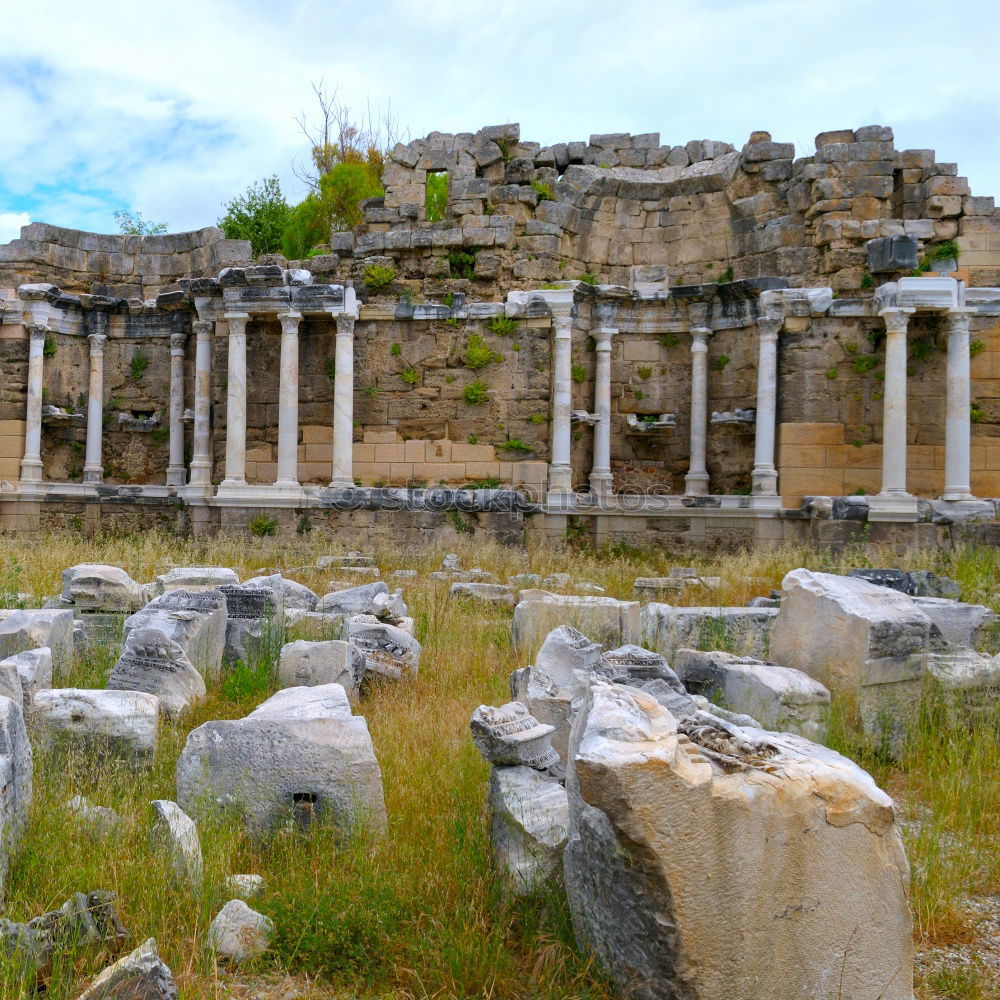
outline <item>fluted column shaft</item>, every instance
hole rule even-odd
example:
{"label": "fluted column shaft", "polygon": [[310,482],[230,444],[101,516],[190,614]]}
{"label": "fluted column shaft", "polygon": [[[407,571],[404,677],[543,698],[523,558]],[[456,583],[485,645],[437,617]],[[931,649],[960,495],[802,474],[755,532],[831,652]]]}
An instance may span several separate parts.
{"label": "fluted column shaft", "polygon": [[769,317],[763,316],[758,319],[759,342],[757,376],[757,406],[756,410],[754,466],[752,474],[752,494],[758,496],[777,496],[777,471],[774,463],[777,395],[777,345],[779,332],[783,324],[783,317]]}
{"label": "fluted column shaft", "polygon": [[887,309],[879,314],[885,320],[887,334],[885,357],[883,432],[883,471],[881,494],[886,495],[906,495],[907,452],[907,328],[912,309]]}
{"label": "fluted column shaft", "polygon": [[969,327],[971,315],[969,310],[952,310],[947,314],[948,328],[946,384],[945,477],[944,500],[972,500],[970,457],[971,435],[971,388]]}
{"label": "fluted column shaft", "polygon": [[298,403],[299,327],[302,317],[297,311],[278,314],[282,328],[280,356],[278,418],[277,486],[298,487]]}
{"label": "fluted column shaft", "polygon": [[708,496],[709,479],[706,462],[708,389],[707,382],[707,338],[713,331],[703,327],[696,327],[691,330],[692,341],[690,448],[689,471],[685,478],[685,494],[691,496]]}
{"label": "fluted column shaft", "polygon": [[196,336],[193,450],[189,481],[192,486],[210,486],[212,465],[210,449],[211,385],[211,357],[213,321],[197,320],[192,325]]}
{"label": "fluted column shaft", "polygon": [[336,315],[336,325],[333,430],[333,446],[331,487],[344,488],[353,486],[353,411],[354,389],[354,316],[346,312]]}
{"label": "fluted column shaft", "polygon": [[572,489],[571,440],[572,374],[571,346],[572,320],[571,315],[557,315],[553,317],[554,345],[551,449],[548,486],[549,492],[570,493]]}
{"label": "fluted column shaft", "polygon": [[29,326],[29,343],[26,397],[25,443],[23,456],[20,467],[20,478],[22,482],[42,482],[41,442],[44,348],[45,340],[48,330],[44,325],[34,324]]}
{"label": "fluted column shaft", "polygon": [[90,351],[85,457],[83,483],[98,484],[103,481],[103,463],[102,454],[103,420],[104,352],[106,334],[92,334],[88,336]]}
{"label": "fluted column shaft", "polygon": [[187,333],[177,332],[170,335],[170,380],[168,421],[169,443],[168,448],[169,454],[165,485],[177,487],[184,486],[186,481],[184,462],[184,427],[183,423],[184,405],[184,362]]}
{"label": "fluted column shaft", "polygon": [[247,313],[227,313],[223,316],[228,322],[226,444],[225,479],[221,485],[226,488],[246,486],[246,426],[247,414],[246,325],[250,317]]}
{"label": "fluted column shaft", "polygon": [[596,363],[595,368],[595,413],[598,419],[594,427],[593,454],[593,465],[589,478],[591,493],[597,496],[607,496],[612,493],[613,479],[611,469],[611,364],[612,338],[619,330],[612,328],[600,328],[590,333],[595,342]]}

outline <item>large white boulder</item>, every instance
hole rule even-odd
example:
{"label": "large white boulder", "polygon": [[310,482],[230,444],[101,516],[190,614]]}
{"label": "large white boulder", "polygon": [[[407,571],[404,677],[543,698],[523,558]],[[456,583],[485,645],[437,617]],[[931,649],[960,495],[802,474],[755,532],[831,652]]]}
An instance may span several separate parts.
{"label": "large white boulder", "polygon": [[371,583],[327,593],[318,600],[315,610],[320,613],[338,615],[342,618],[360,614],[373,614],[375,609],[374,600],[379,595],[386,595],[390,593],[388,586],[382,581]]}
{"label": "large white boulder", "polygon": [[109,690],[132,691],[144,691],[159,698],[163,712],[171,719],[177,719],[195,704],[204,700],[207,692],[204,679],[188,658],[180,644],[153,628],[133,628],[128,634],[122,653],[112,670],[106,686]]}
{"label": "large white boulder", "polygon": [[109,612],[126,614],[136,610],[145,603],[143,587],[121,568],[108,565],[83,563],[62,571],[62,600],[72,602],[77,612]]}
{"label": "large white boulder", "polygon": [[714,702],[721,699],[722,707],[751,716],[765,729],[794,733],[816,742],[823,742],[826,736],[828,712],[831,700],[830,693],[820,682],[799,670],[723,652],[704,652],[688,649],[680,649],[674,659],[674,669],[689,692],[702,695]]}
{"label": "large white boulder", "polygon": [[32,796],[32,752],[20,701],[0,696],[0,894],[2,894],[10,858],[18,845],[27,822],[27,815]]}
{"label": "large white boulder", "polygon": [[20,699],[26,718],[35,694],[41,690],[51,688],[53,684],[53,671],[51,650],[47,647],[40,647],[12,655],[0,661],[0,671],[10,666],[15,672],[19,683]]}
{"label": "large white boulder", "polygon": [[360,827],[381,832],[386,823],[381,774],[365,719],[352,715],[347,695],[339,684],[281,690],[244,719],[207,722],[190,733],[177,765],[178,802],[197,817],[219,807],[237,812],[253,838],[263,837],[287,822],[305,826],[316,819],[329,819],[346,833]]}
{"label": "large white boulder", "polygon": [[408,632],[401,627],[380,621],[372,615],[357,615],[345,619],[342,626],[341,638],[361,649],[366,658],[366,673],[377,674],[394,680],[417,674],[422,648],[419,642]]}
{"label": "large white boulder", "polygon": [[618,600],[610,597],[596,596],[558,595],[541,590],[522,590],[514,612],[512,626],[513,646],[524,652],[536,650],[550,631],[560,625],[571,625],[597,642],[611,647],[640,641],[640,607],[638,602]]}
{"label": "large white boulder", "polygon": [[50,650],[53,675],[57,678],[68,672],[73,665],[74,653],[73,637],[74,625],[73,611],[66,609],[33,609],[13,611],[0,614],[0,659],[29,650],[46,647]]}
{"label": "large white boulder", "polygon": [[955,646],[976,648],[988,643],[997,627],[998,618],[991,608],[983,605],[970,604],[944,598],[914,597],[914,602],[919,609],[924,612],[939,629],[943,638]]}
{"label": "large white boulder", "polygon": [[642,1000],[674,997],[799,999],[805,997],[859,997],[912,1000],[912,931],[907,899],[908,869],[890,798],[855,763],[799,737],[729,726],[705,715],[682,726],[652,698],[632,688],[595,682],[574,726],[568,781],[570,835],[565,854],[566,889],[578,942],[598,954],[622,994]]}
{"label": "large white boulder", "polygon": [[352,696],[356,693],[364,676],[366,665],[366,655],[353,644],[342,640],[316,641],[298,640],[282,646],[278,667],[278,680],[281,685],[287,687],[339,684]]}
{"label": "large white boulder", "polygon": [[547,881],[561,875],[562,857],[568,834],[568,801],[566,791],[559,782],[530,767],[491,767],[489,790],[489,807],[491,827],[491,841],[496,865],[516,894],[527,895],[543,886]]}
{"label": "large white boulder", "polygon": [[225,649],[227,606],[225,596],[217,590],[192,591],[173,589],[151,601],[143,608],[125,620],[124,631],[126,639],[132,630],[138,628],[156,629],[181,646],[189,659],[206,679],[214,679],[220,672]]}
{"label": "large white boulder", "polygon": [[156,749],[160,701],[155,695],[138,691],[87,689],[51,689],[38,691],[34,698],[30,717],[31,727],[46,743],[61,738],[80,744],[98,753],[111,750],[144,757],[152,756]]}
{"label": "large white boulder", "polygon": [[282,593],[273,586],[226,586],[218,588],[226,598],[227,616],[224,660],[229,663],[249,663],[263,652],[271,640],[272,632],[283,625]]}
{"label": "large white boulder", "polygon": [[723,649],[731,652],[760,659],[769,659],[770,634],[778,612],[776,608],[742,607],[675,606],[663,603],[648,603],[641,610],[641,628],[644,645],[671,660],[680,648]]}
{"label": "large white boulder", "polygon": [[274,931],[273,920],[251,908],[241,899],[233,899],[226,903],[213,920],[209,928],[208,937],[209,946],[221,958],[234,964],[259,956],[267,949]]}

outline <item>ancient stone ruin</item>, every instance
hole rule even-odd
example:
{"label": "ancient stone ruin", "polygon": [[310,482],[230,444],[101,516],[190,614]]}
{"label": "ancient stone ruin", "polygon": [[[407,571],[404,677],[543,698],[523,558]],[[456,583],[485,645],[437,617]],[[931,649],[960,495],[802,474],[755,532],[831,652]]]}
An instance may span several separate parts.
{"label": "ancient stone ruin", "polygon": [[[299,262],[272,255],[253,261],[248,243],[226,240],[219,229],[146,237],[90,234],[34,223],[0,250],[0,359],[7,389],[0,403],[0,524],[28,531],[53,525],[166,524],[201,532],[271,518],[282,531],[304,523],[366,542],[388,527],[400,538],[448,537],[459,525],[519,543],[532,534],[561,539],[570,524],[599,541],[617,538],[693,543],[848,540],[870,525],[870,537],[935,542],[948,530],[969,538],[990,537],[1000,488],[1000,454],[994,444],[1000,408],[993,372],[1000,299],[1000,213],[931,149],[896,150],[891,129],[879,125],[822,133],[806,152],[758,131],[740,148],[716,140],[664,146],[657,135],[606,134],[546,147],[522,138],[516,124],[455,135],[434,133],[393,149],[384,171],[385,198],[368,200],[358,229],[330,234],[329,252]],[[428,218],[427,180],[447,175],[445,217]]]}

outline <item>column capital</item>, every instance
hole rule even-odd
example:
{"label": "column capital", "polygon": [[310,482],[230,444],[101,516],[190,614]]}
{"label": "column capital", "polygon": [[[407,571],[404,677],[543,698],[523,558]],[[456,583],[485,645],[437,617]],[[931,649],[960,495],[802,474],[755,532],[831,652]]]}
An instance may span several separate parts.
{"label": "column capital", "polygon": [[906,333],[910,316],[916,311],[912,308],[898,308],[894,307],[879,311],[879,315],[884,321],[887,332],[891,334]]}
{"label": "column capital", "polygon": [[192,320],[192,328],[198,340],[207,340],[211,335],[214,326],[214,322],[210,320]]}
{"label": "column capital", "polygon": [[336,335],[339,337],[344,336],[353,336],[356,318],[351,312],[342,312],[335,315],[337,331]]}
{"label": "column capital", "polygon": [[103,353],[105,343],[108,335],[100,333],[94,333],[87,336],[89,343],[91,356],[95,356]]}
{"label": "column capital", "polygon": [[707,352],[707,339],[713,332],[709,327],[698,327],[692,327],[689,331],[692,337],[691,352]]}
{"label": "column capital", "polygon": [[757,323],[759,334],[762,338],[772,339],[776,340],[783,326],[785,317],[783,315],[775,316],[762,315],[757,318]]}
{"label": "column capital", "polygon": [[48,326],[44,324],[29,324],[28,327],[29,337],[31,341],[39,342],[44,341],[45,336],[50,332]]}
{"label": "column capital", "polygon": [[297,335],[299,326],[303,317],[301,313],[297,311],[287,311],[289,312],[278,313],[277,317],[281,323],[283,335]]}
{"label": "column capital", "polygon": [[228,322],[228,331],[229,335],[235,334],[240,335],[245,334],[246,324],[251,318],[249,313],[243,312],[225,312],[223,318]]}
{"label": "column capital", "polygon": [[958,308],[948,310],[946,314],[949,332],[968,332],[972,315],[974,314],[975,310],[970,308]]}
{"label": "column capital", "polygon": [[184,356],[185,350],[188,335],[186,332],[175,332],[170,334],[170,350],[172,356]]}
{"label": "column capital", "polygon": [[560,314],[554,314],[552,318],[552,327],[554,334],[557,339],[568,339],[571,337],[573,317],[568,313],[564,315]]}
{"label": "column capital", "polygon": [[612,338],[620,332],[617,328],[604,327],[600,327],[590,331],[590,336],[595,340],[595,349],[600,352],[602,351],[606,352],[612,350]]}

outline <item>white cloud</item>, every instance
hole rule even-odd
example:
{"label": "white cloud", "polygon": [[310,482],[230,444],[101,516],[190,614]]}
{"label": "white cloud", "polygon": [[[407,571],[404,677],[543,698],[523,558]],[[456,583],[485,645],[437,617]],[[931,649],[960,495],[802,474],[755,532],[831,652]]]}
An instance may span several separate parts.
{"label": "white cloud", "polygon": [[[292,116],[315,107],[309,83],[324,77],[352,107],[388,102],[413,137],[432,130],[467,131],[502,121],[521,121],[523,136],[548,144],[604,131],[660,132],[665,143],[718,137],[741,145],[752,130],[764,128],[808,154],[818,131],[876,123],[892,124],[900,146],[933,147],[941,160],[956,161],[978,194],[1000,193],[1000,110],[986,89],[994,71],[991,42],[1000,26],[1000,5],[984,0],[955,5],[953,18],[934,0],[910,0],[905,15],[881,22],[883,6],[857,0],[617,0],[556,0],[545,5],[525,0],[383,0],[377,5],[335,0],[297,0],[280,6],[258,0],[176,0],[169,7],[105,0],[95,10],[62,0],[39,0],[5,21],[0,43],[0,105],[5,111],[0,158],[0,210],[69,225],[113,229],[113,209],[129,207],[176,230],[214,223],[224,203],[256,179],[277,172],[290,197],[302,195],[290,163],[307,152]],[[961,50],[943,55],[941,33],[961,31]]]}
{"label": "white cloud", "polygon": [[31,220],[28,212],[0,212],[0,243],[7,243],[14,239],[19,238],[21,227],[27,225]]}

